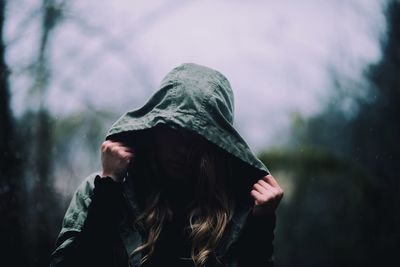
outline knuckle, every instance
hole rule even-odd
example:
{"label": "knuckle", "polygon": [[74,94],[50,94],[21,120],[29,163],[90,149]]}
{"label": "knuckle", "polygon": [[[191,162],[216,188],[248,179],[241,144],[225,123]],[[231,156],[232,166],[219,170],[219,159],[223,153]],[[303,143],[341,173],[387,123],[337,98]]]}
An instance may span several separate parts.
{"label": "knuckle", "polygon": [[108,146],[108,141],[104,141],[101,146],[101,149],[104,151]]}
{"label": "knuckle", "polygon": [[116,156],[120,158],[121,159],[125,159],[126,156],[123,151],[122,151],[117,148],[116,147],[115,152]]}
{"label": "knuckle", "polygon": [[110,146],[110,150],[113,154],[114,153],[118,155],[120,154],[120,151],[118,147],[116,146],[112,146],[111,148]]}
{"label": "knuckle", "polygon": [[283,189],[282,188],[278,188],[277,191],[278,196],[279,195],[283,195],[284,193]]}
{"label": "knuckle", "polygon": [[270,195],[274,195],[273,196],[278,194],[278,190],[274,188],[269,188],[268,191],[272,194]]}
{"label": "knuckle", "polygon": [[110,141],[108,140],[103,143],[105,151],[111,151],[113,147],[113,143]]}

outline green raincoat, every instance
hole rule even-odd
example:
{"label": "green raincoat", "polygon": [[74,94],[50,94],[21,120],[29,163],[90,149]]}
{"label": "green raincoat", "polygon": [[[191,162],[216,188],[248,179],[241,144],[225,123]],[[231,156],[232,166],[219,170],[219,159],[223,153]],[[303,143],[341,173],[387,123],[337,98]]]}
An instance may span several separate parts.
{"label": "green raincoat", "polygon": [[[161,124],[174,128],[182,128],[200,135],[231,155],[235,160],[234,180],[236,181],[238,196],[233,217],[229,223],[218,252],[218,261],[208,263],[207,267],[220,266],[236,267],[253,266],[272,266],[272,251],[273,231],[275,224],[275,215],[254,217],[251,212],[253,203],[249,195],[253,184],[269,172],[262,162],[255,156],[233,126],[234,105],[233,92],[227,79],[220,73],[212,69],[194,64],[183,64],[172,70],[164,79],[159,89],[143,107],[126,113],[112,126],[106,138],[108,139],[119,134],[130,134],[138,146],[143,145],[145,137],[142,133]],[[144,238],[143,234],[132,226],[132,219],[139,213],[137,199],[128,178],[122,184],[98,177],[99,173],[94,173],[85,179],[74,194],[65,216],[55,249],[51,256],[51,266],[138,266],[141,255],[129,256],[131,252],[143,242]],[[173,239],[170,246],[175,244]]]}

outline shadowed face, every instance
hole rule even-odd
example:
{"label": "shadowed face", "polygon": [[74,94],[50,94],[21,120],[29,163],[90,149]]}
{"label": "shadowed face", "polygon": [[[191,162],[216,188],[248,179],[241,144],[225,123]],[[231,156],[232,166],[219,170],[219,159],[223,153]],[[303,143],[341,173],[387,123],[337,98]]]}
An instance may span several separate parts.
{"label": "shadowed face", "polygon": [[176,179],[180,180],[186,177],[191,175],[190,163],[188,160],[188,155],[190,148],[194,143],[198,141],[198,137],[186,130],[182,129],[173,129],[163,125],[158,127],[155,132],[155,142],[156,156],[161,166],[167,175],[172,179]]}

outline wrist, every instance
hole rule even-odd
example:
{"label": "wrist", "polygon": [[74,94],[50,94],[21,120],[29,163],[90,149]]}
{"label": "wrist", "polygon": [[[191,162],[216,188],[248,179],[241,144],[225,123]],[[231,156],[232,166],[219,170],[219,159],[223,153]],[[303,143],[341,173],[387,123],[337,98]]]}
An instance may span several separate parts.
{"label": "wrist", "polygon": [[275,213],[275,208],[270,207],[266,207],[254,206],[252,210],[253,217],[254,216],[256,217],[269,216]]}
{"label": "wrist", "polygon": [[111,178],[113,181],[117,182],[121,182],[121,179],[116,175],[115,174],[103,171],[100,176],[102,178]]}
{"label": "wrist", "polygon": [[121,207],[124,205],[125,201],[123,193],[123,185],[114,181],[114,180],[107,176],[103,177],[100,174],[95,177],[94,182],[94,186],[93,193],[91,197],[92,201],[90,206],[93,214],[93,211],[96,215],[97,221],[101,222],[102,225],[108,225],[115,221],[121,214]]}
{"label": "wrist", "polygon": [[256,229],[273,229],[275,228],[276,220],[276,213],[274,212],[271,213],[259,215],[255,215],[252,213],[250,213],[248,217],[249,223],[250,225]]}

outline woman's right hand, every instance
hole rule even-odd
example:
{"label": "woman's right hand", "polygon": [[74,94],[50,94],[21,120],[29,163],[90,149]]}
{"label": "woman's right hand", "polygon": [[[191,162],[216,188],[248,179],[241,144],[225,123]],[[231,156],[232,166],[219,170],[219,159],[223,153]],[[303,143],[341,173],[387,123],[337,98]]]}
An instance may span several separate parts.
{"label": "woman's right hand", "polygon": [[102,177],[108,177],[112,178],[115,182],[122,182],[123,176],[127,169],[129,164],[131,163],[134,157],[134,154],[131,148],[126,146],[122,143],[109,140],[107,140],[102,144],[101,149],[102,173]]}

